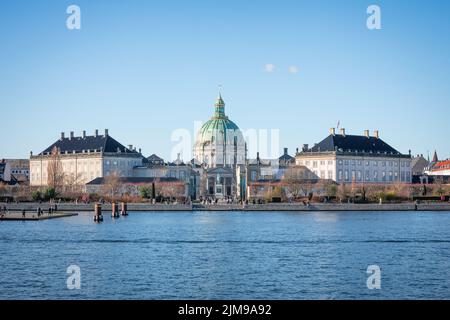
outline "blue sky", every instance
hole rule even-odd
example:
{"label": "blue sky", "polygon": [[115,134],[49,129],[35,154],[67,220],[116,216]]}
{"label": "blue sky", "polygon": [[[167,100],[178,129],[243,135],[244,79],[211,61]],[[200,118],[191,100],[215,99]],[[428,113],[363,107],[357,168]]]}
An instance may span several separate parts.
{"label": "blue sky", "polygon": [[[351,134],[362,134],[364,129],[379,130],[382,138],[400,151],[426,154],[437,149],[440,158],[450,157],[448,137],[450,90],[450,18],[450,1],[213,1],[157,1],[131,0],[17,1],[0,2],[0,158],[27,157],[30,151],[40,152],[57,139],[61,131],[82,131],[109,128],[111,135],[124,144],[132,144],[142,148],[145,155],[156,153],[168,159],[172,148],[171,133],[178,128],[193,130],[194,121],[206,120],[211,116],[218,86],[222,85],[227,114],[243,129],[280,129],[280,149],[286,145],[291,151],[305,143],[319,142],[338,121]],[[81,7],[81,30],[67,30],[66,25],[66,9],[71,3]],[[368,30],[366,9],[371,4],[380,5],[382,15],[382,30]],[[275,64],[274,72],[265,72],[265,64]],[[293,74],[288,72],[289,66],[296,66],[300,72]]]}

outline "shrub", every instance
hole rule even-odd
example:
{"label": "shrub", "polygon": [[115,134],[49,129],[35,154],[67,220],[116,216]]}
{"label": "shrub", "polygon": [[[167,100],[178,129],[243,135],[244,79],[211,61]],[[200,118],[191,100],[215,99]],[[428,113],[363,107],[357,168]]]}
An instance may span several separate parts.
{"label": "shrub", "polygon": [[39,190],[35,190],[34,192],[33,190],[31,197],[32,195],[32,200],[35,201],[40,201],[42,199],[42,195],[40,191]]}

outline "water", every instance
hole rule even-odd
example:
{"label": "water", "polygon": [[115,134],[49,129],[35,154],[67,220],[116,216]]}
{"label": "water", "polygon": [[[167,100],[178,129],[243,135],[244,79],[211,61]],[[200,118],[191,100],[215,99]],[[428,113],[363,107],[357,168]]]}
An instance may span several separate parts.
{"label": "water", "polygon": [[[305,213],[281,212],[159,212],[155,213],[132,213],[127,217],[114,220],[107,216],[102,224],[93,224],[91,215],[85,213],[75,217],[35,222],[0,222],[0,299],[355,299],[450,299],[450,212],[327,212]],[[81,290],[67,290],[67,266],[77,264],[81,269]],[[375,264],[381,267],[381,290],[369,290],[366,285],[368,266]]]}

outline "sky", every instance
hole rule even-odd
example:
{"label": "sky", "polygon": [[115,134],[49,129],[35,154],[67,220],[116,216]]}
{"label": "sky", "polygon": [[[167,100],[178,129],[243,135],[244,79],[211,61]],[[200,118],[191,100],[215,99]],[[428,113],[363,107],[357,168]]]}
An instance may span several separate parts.
{"label": "sky", "polygon": [[[110,135],[125,145],[134,144],[147,156],[154,153],[173,161],[172,132],[185,128],[194,135],[194,121],[207,121],[212,115],[219,85],[226,104],[226,114],[243,130],[264,130],[279,129],[279,153],[286,146],[291,154],[303,144],[317,143],[327,136],[330,128],[340,124],[348,134],[363,134],[364,130],[379,130],[381,138],[401,152],[426,155],[437,150],[440,159],[450,157],[449,131],[450,109],[450,18],[450,1],[365,1],[359,0],[345,1],[273,1],[113,0],[52,0],[30,1],[17,0],[0,2],[0,158],[27,158],[30,152],[39,153],[59,138],[61,132],[89,133],[108,128]],[[68,30],[66,8],[73,3],[81,8],[81,30]],[[368,5],[377,4],[381,10],[381,30],[369,30],[366,25]]]}

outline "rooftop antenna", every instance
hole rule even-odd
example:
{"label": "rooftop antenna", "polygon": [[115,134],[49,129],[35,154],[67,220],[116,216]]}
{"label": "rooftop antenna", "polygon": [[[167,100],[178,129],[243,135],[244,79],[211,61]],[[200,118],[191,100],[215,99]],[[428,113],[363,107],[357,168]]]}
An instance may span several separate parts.
{"label": "rooftop antenna", "polygon": [[339,129],[340,124],[340,120],[338,120],[336,129]]}

